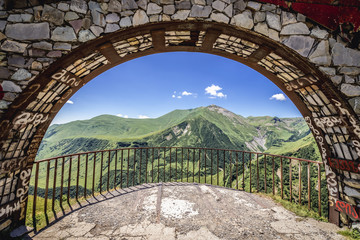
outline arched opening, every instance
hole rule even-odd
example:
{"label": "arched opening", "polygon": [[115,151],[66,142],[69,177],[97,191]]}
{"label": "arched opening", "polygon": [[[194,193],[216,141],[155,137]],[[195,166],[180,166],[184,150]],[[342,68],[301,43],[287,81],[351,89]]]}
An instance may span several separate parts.
{"label": "arched opening", "polygon": [[[16,172],[22,181],[17,183],[22,192],[17,196],[20,200],[19,205],[24,206],[26,201],[28,183],[32,165],[42,138],[52,119],[70,97],[80,88],[96,76],[109,69],[128,60],[155,53],[181,51],[210,53],[232,59],[248,66],[259,72],[275,83],[292,101],[302,114],[312,131],[319,147],[325,167],[330,198],[332,202],[330,216],[331,222],[338,223],[338,214],[333,210],[339,194],[336,176],[329,166],[327,158],[336,157],[351,160],[357,159],[356,149],[344,143],[353,138],[348,128],[344,127],[341,115],[349,118],[352,125],[356,127],[356,121],[351,121],[353,114],[346,110],[348,103],[344,102],[337,92],[321,71],[301,57],[292,50],[256,33],[231,27],[225,24],[192,21],[187,22],[156,23],[132,28],[107,35],[101,38],[88,42],[53,64],[32,82],[23,93],[21,98],[17,99],[6,113],[1,126],[1,138],[5,140],[5,159],[14,159],[20,157],[24,159],[17,164],[8,164],[8,171]],[[21,207],[20,219],[24,219],[24,208]]]}

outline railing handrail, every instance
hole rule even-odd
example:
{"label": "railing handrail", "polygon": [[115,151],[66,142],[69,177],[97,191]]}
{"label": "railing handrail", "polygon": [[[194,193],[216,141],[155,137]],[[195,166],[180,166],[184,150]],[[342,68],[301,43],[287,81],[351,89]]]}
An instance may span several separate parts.
{"label": "railing handrail", "polygon": [[305,162],[314,163],[322,165],[324,163],[318,161],[300,158],[273,154],[260,152],[255,152],[242,150],[226,149],[212,148],[190,147],[132,147],[128,148],[125,148],[109,149],[93,151],[83,152],[71,154],[63,155],[55,157],[48,158],[35,161],[34,164],[62,158],[70,157],[79,155],[96,153],[107,152],[126,150],[143,149],[192,149],[211,150],[224,151],[237,152],[261,155],[275,157],[279,157],[285,159],[291,159]]}

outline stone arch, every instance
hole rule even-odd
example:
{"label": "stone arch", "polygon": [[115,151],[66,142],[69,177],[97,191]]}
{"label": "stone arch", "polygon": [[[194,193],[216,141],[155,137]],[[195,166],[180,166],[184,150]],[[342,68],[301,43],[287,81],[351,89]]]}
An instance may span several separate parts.
{"label": "stone arch", "polygon": [[[360,87],[357,83],[360,71],[360,51],[345,46],[340,38],[336,39],[331,31],[299,14],[288,11],[272,4],[263,4],[257,1],[229,0],[206,1],[202,0],[162,0],[150,2],[146,0],[98,1],[73,0],[1,12],[0,28],[6,32],[0,36],[2,65],[0,72],[2,91],[0,102],[0,231],[10,225],[15,226],[24,223],[27,196],[32,164],[43,136],[51,121],[62,106],[76,91],[97,75],[125,61],[150,54],[172,51],[187,51],[211,53],[229,58],[243,63],[265,75],[284,91],[302,113],[317,142],[325,165],[330,201],[330,221],[339,224],[339,214],[335,211],[337,199],[356,205],[360,200],[360,194],[355,190],[359,185],[360,127],[358,106]],[[343,159],[341,164],[331,158]],[[346,224],[348,219],[342,218]]]}

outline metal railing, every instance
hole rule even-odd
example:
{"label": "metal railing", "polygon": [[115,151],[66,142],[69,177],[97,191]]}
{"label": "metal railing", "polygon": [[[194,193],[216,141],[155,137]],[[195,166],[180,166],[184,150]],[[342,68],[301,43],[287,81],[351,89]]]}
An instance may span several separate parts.
{"label": "metal railing", "polygon": [[323,194],[326,190],[325,176],[321,162],[297,158],[262,153],[234,150],[202,148],[174,147],[143,147],[139,148],[127,148],[79,153],[41,160],[34,163],[30,186],[27,215],[31,214],[32,223],[35,228],[41,219],[40,215],[44,213],[46,224],[50,223],[48,214],[52,213],[56,219],[57,212],[64,211],[64,203],[70,208],[81,200],[85,200],[112,189],[127,188],[146,183],[173,182],[194,182],[221,186],[250,192],[262,192],[275,195],[279,195],[284,199],[303,205],[307,205],[308,208],[318,212],[319,216],[327,214],[328,201],[327,194]]}

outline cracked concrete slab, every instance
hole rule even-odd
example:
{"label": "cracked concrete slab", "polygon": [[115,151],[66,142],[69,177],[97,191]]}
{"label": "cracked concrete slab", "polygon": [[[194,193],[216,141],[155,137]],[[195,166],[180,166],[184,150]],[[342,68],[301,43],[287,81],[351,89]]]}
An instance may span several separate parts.
{"label": "cracked concrete slab", "polygon": [[176,240],[190,240],[247,239],[329,239],[344,239],[336,233],[339,229],[334,225],[317,221],[313,219],[301,218],[283,208],[269,199],[253,194],[214,186],[182,183],[161,183],[157,185],[145,186],[143,185],[136,190],[118,190],[122,193],[110,199],[89,205],[70,214],[33,237],[38,240],[49,239],[75,239],[79,240],[86,239],[102,239],[153,240],[157,239]]}

